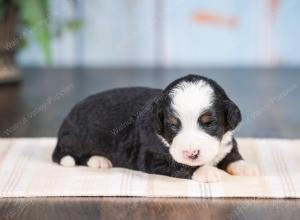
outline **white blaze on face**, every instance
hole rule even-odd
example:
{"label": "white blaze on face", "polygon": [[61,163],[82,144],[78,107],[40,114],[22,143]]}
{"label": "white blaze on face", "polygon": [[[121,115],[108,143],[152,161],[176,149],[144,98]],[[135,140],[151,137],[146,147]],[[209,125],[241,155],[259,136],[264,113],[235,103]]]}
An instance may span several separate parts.
{"label": "white blaze on face", "polygon": [[[208,163],[216,157],[219,151],[220,141],[215,137],[213,137],[206,133],[198,124],[198,119],[200,115],[212,105],[214,97],[214,91],[206,82],[202,81],[196,82],[182,82],[175,88],[170,93],[172,100],[171,104],[181,122],[181,129],[178,134],[174,137],[169,150],[172,156],[177,162],[193,166],[197,166]],[[195,159],[190,159],[185,157],[183,151],[199,151],[199,156]]]}

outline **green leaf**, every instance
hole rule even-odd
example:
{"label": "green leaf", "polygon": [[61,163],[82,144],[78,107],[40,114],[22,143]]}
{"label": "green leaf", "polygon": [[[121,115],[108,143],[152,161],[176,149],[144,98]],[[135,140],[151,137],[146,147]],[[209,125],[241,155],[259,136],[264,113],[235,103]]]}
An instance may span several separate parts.
{"label": "green leaf", "polygon": [[52,64],[52,59],[50,46],[51,36],[49,25],[49,17],[48,4],[49,6],[48,0],[15,0],[17,5],[19,6],[20,13],[22,21],[26,26],[27,30],[25,38],[27,34],[32,34],[37,41],[43,51],[45,59],[48,64]]}

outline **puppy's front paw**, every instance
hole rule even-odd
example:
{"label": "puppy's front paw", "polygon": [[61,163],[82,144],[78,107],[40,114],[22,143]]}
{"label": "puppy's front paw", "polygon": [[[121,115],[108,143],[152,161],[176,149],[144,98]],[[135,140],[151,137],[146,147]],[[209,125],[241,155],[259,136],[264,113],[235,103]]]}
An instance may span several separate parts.
{"label": "puppy's front paw", "polygon": [[259,174],[259,170],[257,166],[246,162],[247,161],[241,160],[234,162],[228,165],[227,170],[227,172],[233,175],[246,176],[258,176]]}
{"label": "puppy's front paw", "polygon": [[204,165],[204,166],[198,168],[193,174],[192,179],[197,181],[200,182],[217,182],[222,180],[224,173],[223,171],[215,167],[211,166]]}

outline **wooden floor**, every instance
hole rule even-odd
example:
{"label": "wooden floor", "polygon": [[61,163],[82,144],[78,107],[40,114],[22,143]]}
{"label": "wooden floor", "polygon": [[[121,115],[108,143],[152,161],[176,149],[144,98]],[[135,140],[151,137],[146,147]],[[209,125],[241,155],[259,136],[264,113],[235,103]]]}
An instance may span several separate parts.
{"label": "wooden floor", "polygon": [[[99,70],[94,69],[84,70],[53,70],[25,69],[23,73],[23,79],[22,84],[0,85],[0,137],[55,136],[60,122],[74,104],[86,96],[109,88],[131,86],[147,86],[161,88],[176,78],[188,73],[199,73],[217,80],[242,110],[243,120],[237,131],[238,136],[293,138],[300,138],[300,104],[299,100],[300,90],[300,69],[278,69],[272,70],[248,69],[179,69],[157,70],[153,69]],[[186,199],[174,198],[170,199],[162,198],[98,198],[36,198],[0,199],[0,219],[80,219],[84,218],[93,219],[181,219],[185,218],[222,219],[299,219],[300,213],[300,204],[299,200],[283,199],[278,200],[272,199]]]}

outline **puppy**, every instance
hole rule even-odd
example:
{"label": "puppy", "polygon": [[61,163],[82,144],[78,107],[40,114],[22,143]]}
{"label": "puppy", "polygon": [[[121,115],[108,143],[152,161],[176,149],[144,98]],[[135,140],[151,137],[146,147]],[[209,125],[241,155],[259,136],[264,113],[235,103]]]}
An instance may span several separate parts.
{"label": "puppy", "polygon": [[93,168],[103,168],[120,167],[152,173],[181,178],[187,178],[202,182],[209,182],[220,181],[226,172],[233,175],[244,175],[249,176],[258,175],[258,168],[244,161],[238,150],[236,141],[233,136],[232,132],[237,126],[241,120],[241,112],[234,102],[230,100],[222,88],[213,80],[197,75],[188,75],[174,81],[163,90],[137,87],[116,89],[93,95],[78,103],[64,120],[59,130],[57,145],[53,153],[53,161],[65,166],[86,165]]}

